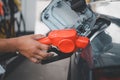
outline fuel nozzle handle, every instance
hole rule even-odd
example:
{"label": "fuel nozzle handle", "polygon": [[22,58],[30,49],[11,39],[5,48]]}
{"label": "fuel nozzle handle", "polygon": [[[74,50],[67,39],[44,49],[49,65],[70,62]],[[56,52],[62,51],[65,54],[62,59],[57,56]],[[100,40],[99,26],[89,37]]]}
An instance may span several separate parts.
{"label": "fuel nozzle handle", "polygon": [[84,49],[89,43],[89,39],[86,37],[78,36],[76,30],[74,29],[65,29],[61,30],[54,30],[49,33],[47,37],[40,39],[38,41],[44,44],[56,46],[60,51],[66,54],[73,52],[78,48],[80,48]]}

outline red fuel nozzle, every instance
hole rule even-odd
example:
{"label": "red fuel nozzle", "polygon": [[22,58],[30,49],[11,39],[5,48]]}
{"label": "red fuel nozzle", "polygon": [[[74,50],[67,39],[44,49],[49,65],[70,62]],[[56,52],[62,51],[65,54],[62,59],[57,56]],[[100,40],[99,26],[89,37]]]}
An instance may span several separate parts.
{"label": "red fuel nozzle", "polygon": [[69,53],[73,52],[76,48],[82,48],[82,49],[86,47],[89,43],[89,39],[86,37],[78,36],[76,30],[74,29],[66,29],[62,30],[54,30],[49,33],[47,37],[40,39],[38,41],[44,44],[51,45],[53,45],[57,47],[61,52],[65,53]]}

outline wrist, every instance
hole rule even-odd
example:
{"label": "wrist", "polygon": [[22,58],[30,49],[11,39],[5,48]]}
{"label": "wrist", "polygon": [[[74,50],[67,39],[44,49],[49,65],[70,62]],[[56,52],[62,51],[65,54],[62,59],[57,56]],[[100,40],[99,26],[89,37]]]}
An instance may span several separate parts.
{"label": "wrist", "polygon": [[[10,52],[14,52],[18,51],[18,45],[17,38],[9,38],[11,39],[7,39],[8,48],[10,49]],[[10,46],[9,47],[9,45],[10,45]]]}

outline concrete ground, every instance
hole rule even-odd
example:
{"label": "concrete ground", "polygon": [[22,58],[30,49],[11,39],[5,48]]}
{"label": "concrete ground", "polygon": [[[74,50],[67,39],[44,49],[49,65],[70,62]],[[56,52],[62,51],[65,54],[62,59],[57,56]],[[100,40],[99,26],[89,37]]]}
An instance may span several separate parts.
{"label": "concrete ground", "polygon": [[55,62],[45,65],[37,64],[31,62],[27,60],[26,60],[11,73],[4,79],[7,80],[67,80],[68,69],[69,63],[69,58]]}

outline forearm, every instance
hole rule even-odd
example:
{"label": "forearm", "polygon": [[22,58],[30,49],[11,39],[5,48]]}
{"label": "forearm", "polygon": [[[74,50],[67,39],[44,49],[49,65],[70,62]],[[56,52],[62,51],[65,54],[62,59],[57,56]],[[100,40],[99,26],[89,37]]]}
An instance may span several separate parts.
{"label": "forearm", "polygon": [[13,52],[17,51],[17,42],[16,38],[11,38],[9,39],[0,39],[0,52]]}

